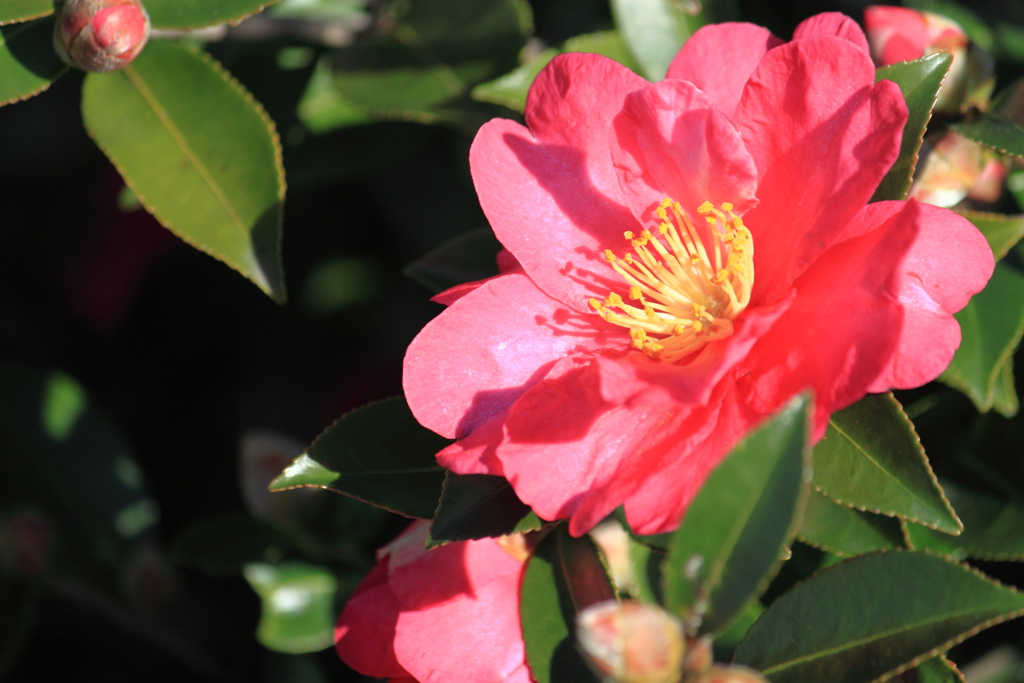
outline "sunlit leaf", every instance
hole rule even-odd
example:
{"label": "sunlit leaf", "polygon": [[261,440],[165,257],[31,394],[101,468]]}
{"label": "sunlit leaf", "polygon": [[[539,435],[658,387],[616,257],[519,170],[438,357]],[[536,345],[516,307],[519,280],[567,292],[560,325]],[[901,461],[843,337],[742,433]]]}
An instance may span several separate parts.
{"label": "sunlit leaf", "polygon": [[704,606],[701,632],[712,632],[724,627],[761,593],[778,570],[780,549],[794,537],[805,502],[810,468],[810,455],[806,445],[808,396],[796,398],[775,417],[744,440],[710,475],[687,510],[682,522],[672,539],[668,558],[664,566],[664,595],[667,608],[686,619],[693,609],[700,618]]}
{"label": "sunlit leaf", "polygon": [[0,106],[29,98],[47,89],[51,83],[68,68],[57,57],[52,46],[54,21],[51,17],[32,21],[0,26]]}
{"label": "sunlit leaf", "polygon": [[477,100],[501,105],[519,112],[524,112],[528,90],[539,73],[560,51],[554,48],[549,48],[540,52],[518,68],[494,80],[477,85],[472,92],[472,97]]}
{"label": "sunlit leaf", "polygon": [[118,72],[88,75],[83,92],[82,110],[86,128],[100,147],[106,152],[145,207],[178,236],[235,268],[280,303],[286,298],[279,254],[280,228],[285,187],[280,145],[273,123],[248,92],[211,58],[167,41],[153,41],[133,63]]}
{"label": "sunlit leaf", "polygon": [[772,603],[737,648],[735,661],[758,669],[774,683],[863,683],[914,666],[980,630],[1024,613],[1024,595],[994,582],[974,570],[933,555],[906,551],[891,551],[865,555],[836,564],[806,580]]}
{"label": "sunlit leaf", "polygon": [[596,677],[583,661],[575,645],[575,615],[590,604],[616,598],[615,592],[596,546],[588,537],[572,538],[563,524],[554,529],[542,540],[527,563],[520,591],[520,612],[527,660],[533,679],[538,683],[596,683]]}
{"label": "sunlit leaf", "polygon": [[262,612],[256,635],[259,642],[269,649],[290,654],[297,654],[322,650],[333,645],[334,609],[333,603],[338,584],[331,573],[322,567],[296,562],[276,565],[258,563],[246,565],[243,574],[253,589],[261,598]]}
{"label": "sunlit leaf", "polygon": [[993,251],[996,261],[1000,260],[1007,255],[1010,249],[1024,237],[1024,215],[1009,215],[978,211],[960,210],[958,212],[973,223],[985,237]]}
{"label": "sunlit leaf", "polygon": [[428,519],[432,518],[440,497],[445,471],[436,464],[435,455],[450,442],[420,425],[416,421],[403,398],[394,398],[370,404],[346,414],[320,435],[312,445],[271,483],[270,490],[277,491],[300,487],[320,487],[348,495],[363,501],[407,516]]}
{"label": "sunlit leaf", "polygon": [[52,14],[54,10],[53,0],[5,0],[0,6],[0,25],[23,22]]}
{"label": "sunlit leaf", "polygon": [[924,453],[912,424],[891,394],[868,395],[857,403],[831,416],[826,436],[814,447],[814,487],[836,502],[862,510],[910,519],[950,533],[959,533],[959,521],[947,502]]}
{"label": "sunlit leaf", "polygon": [[508,481],[501,477],[486,475],[459,475],[452,472],[447,472],[439,504],[432,523],[427,545],[433,547],[448,542],[500,536],[539,529],[543,523],[530,508],[519,500]]}
{"label": "sunlit leaf", "polygon": [[259,12],[265,7],[275,3],[279,0],[146,0],[145,4],[154,29],[193,29],[224,23],[237,23],[249,15]]}
{"label": "sunlit leaf", "polygon": [[798,537],[802,541],[833,554],[845,557],[853,556],[876,550],[885,550],[904,547],[899,522],[889,517],[864,512],[835,503],[822,494],[815,492],[809,498]]}
{"label": "sunlit leaf", "polygon": [[909,116],[904,128],[899,157],[882,180],[872,197],[872,201],[904,199],[910,187],[926,128],[936,101],[938,91],[952,62],[952,56],[944,51],[913,60],[879,68],[876,73],[876,80],[890,80],[900,87],[909,111]]}
{"label": "sunlit leaf", "polygon": [[[985,412],[993,407],[997,383],[1001,381],[1001,374],[1024,334],[1024,274],[1000,262],[985,289],[973,297],[964,309],[954,315],[961,326],[962,340],[948,368],[939,379],[945,383],[962,391],[970,397],[979,411]],[[1006,395],[1005,386],[1000,387],[1002,394]]]}

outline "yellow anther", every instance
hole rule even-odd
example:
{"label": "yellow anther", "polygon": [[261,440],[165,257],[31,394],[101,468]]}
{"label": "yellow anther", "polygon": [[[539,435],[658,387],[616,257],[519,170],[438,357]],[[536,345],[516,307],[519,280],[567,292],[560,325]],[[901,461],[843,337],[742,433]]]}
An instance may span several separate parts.
{"label": "yellow anther", "polygon": [[663,235],[667,235],[669,231],[671,226],[667,223],[661,223],[659,226],[659,233]]}
{"label": "yellow anther", "polygon": [[694,320],[692,326],[696,334],[700,334],[703,329],[703,323],[699,320]]}
{"label": "yellow anther", "polygon": [[591,307],[600,312],[604,307],[604,303],[600,301],[595,298],[590,298],[589,303]]}
{"label": "yellow anther", "polygon": [[674,335],[678,336],[683,334],[686,328],[682,324],[677,324],[671,329]]}
{"label": "yellow anther", "polygon": [[706,216],[705,219],[709,224],[713,224],[717,223],[718,219],[716,216]]}
{"label": "yellow anther", "polygon": [[706,201],[698,207],[697,211],[701,214],[706,214],[713,210],[714,206],[710,201]]}
{"label": "yellow anther", "polygon": [[627,264],[633,264],[633,258],[632,254],[627,252],[623,257],[623,261]]}
{"label": "yellow anther", "polygon": [[655,211],[656,217],[662,220],[667,220],[667,213],[666,209],[662,207],[658,207]]}
{"label": "yellow anther", "polygon": [[704,305],[693,303],[692,306],[693,312],[695,317],[699,318],[705,315],[707,309]]}
{"label": "yellow anther", "polygon": [[642,291],[640,287],[635,285],[630,288],[629,293],[630,298],[634,300],[642,300],[643,296]]}
{"label": "yellow anther", "polygon": [[614,254],[609,248],[604,251],[604,257],[606,261],[611,262],[617,261]]}
{"label": "yellow anther", "polygon": [[631,231],[626,231],[623,233],[626,240],[632,240],[634,237],[634,233]]}
{"label": "yellow anther", "polygon": [[721,205],[721,209],[724,211],[730,211],[734,208],[732,203],[727,202],[723,202]]}
{"label": "yellow anther", "polygon": [[604,303],[606,306],[613,307],[621,307],[623,303],[621,296],[613,292],[609,294]]}
{"label": "yellow anther", "polygon": [[661,209],[662,208],[667,208],[673,204],[673,200],[668,197],[664,197],[660,204]]}
{"label": "yellow anther", "polygon": [[648,318],[652,319],[656,319],[657,317],[653,309],[649,306],[644,306],[644,312]]}

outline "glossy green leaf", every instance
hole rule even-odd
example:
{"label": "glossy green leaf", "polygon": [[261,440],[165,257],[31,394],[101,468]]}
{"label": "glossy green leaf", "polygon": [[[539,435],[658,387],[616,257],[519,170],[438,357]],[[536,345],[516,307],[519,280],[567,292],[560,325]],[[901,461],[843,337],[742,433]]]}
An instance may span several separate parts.
{"label": "glossy green leaf", "polygon": [[771,604],[737,648],[736,661],[758,669],[774,683],[865,683],[919,664],[984,628],[1024,613],[1024,595],[990,580],[974,570],[933,555],[907,551],[891,551],[865,555],[834,565],[802,582]]}
{"label": "glossy green leaf", "polygon": [[291,547],[290,541],[282,534],[270,526],[246,515],[234,514],[204,520],[187,527],[174,537],[170,551],[171,559],[177,564],[202,571],[214,577],[237,575],[246,564],[273,561],[280,558],[283,552]]}
{"label": "glossy green leaf", "polygon": [[275,3],[279,0],[146,0],[145,4],[154,29],[173,29],[182,30],[206,27],[222,23],[237,23],[246,17],[260,11],[265,7]]}
{"label": "glossy green leaf", "polygon": [[962,673],[943,654],[926,660],[915,667],[889,680],[895,683],[966,683]]}
{"label": "glossy green leaf", "polygon": [[[1024,334],[1024,275],[1010,266],[1000,263],[985,289],[973,297],[964,309],[954,315],[961,327],[962,341],[949,366],[939,380],[962,391],[970,397],[979,411],[985,412],[993,407],[996,388],[1006,365]],[[1005,385],[1002,390],[1005,395]]]}
{"label": "glossy green leaf", "polygon": [[859,555],[870,551],[900,548],[904,546],[899,522],[891,518],[860,511],[835,503],[822,494],[814,492],[809,498],[798,537],[802,541],[832,554],[844,557]]}
{"label": "glossy green leaf", "polygon": [[692,33],[705,24],[738,19],[735,2],[731,0],[706,0],[699,2],[688,0],[612,0],[611,6],[616,25],[640,68],[638,72],[649,80],[656,81],[664,78],[668,67],[684,42]]}
{"label": "glossy green leaf", "polygon": [[961,135],[997,151],[1002,154],[1007,154],[1019,157],[1024,157],[1024,126],[993,114],[987,114],[972,122],[956,124],[951,127]]}
{"label": "glossy green leaf", "polygon": [[686,618],[706,604],[700,629],[706,633],[722,629],[765,589],[780,565],[780,549],[794,537],[805,502],[810,469],[810,452],[806,447],[808,396],[795,398],[775,417],[743,441],[710,475],[687,510],[681,526],[674,534],[663,572],[665,604],[668,609]]}
{"label": "glossy green leaf", "polygon": [[87,130],[112,161],[146,208],[179,237],[237,269],[278,302],[285,301],[284,279],[279,256],[280,227],[285,188],[280,144],[273,123],[248,92],[211,58],[171,42],[153,41],[133,63],[116,73],[87,75],[81,108]]}
{"label": "glossy green leaf", "polygon": [[814,487],[836,502],[862,510],[905,518],[951,533],[958,533],[961,527],[936,480],[912,424],[891,394],[870,395],[853,405],[832,415],[825,436],[814,448]]}
{"label": "glossy green leaf", "polygon": [[1002,365],[993,388],[992,406],[995,411],[1008,418],[1015,416],[1019,410],[1019,401],[1015,387],[1015,380],[1012,354]]}
{"label": "glossy green leaf", "polygon": [[997,261],[1006,256],[1010,249],[1024,237],[1024,215],[1007,215],[1003,214],[977,211],[962,210],[958,212],[974,224],[985,237]]}
{"label": "glossy green leaf", "polygon": [[890,80],[900,87],[909,111],[909,116],[904,128],[899,157],[882,180],[872,197],[872,201],[904,199],[910,187],[926,128],[936,101],[938,91],[952,62],[952,56],[945,52],[939,52],[913,61],[903,62],[880,68],[876,71],[876,81]]}
{"label": "glossy green leaf", "polygon": [[436,462],[435,455],[450,442],[425,428],[416,421],[403,398],[392,398],[367,405],[344,415],[316,439],[314,443],[270,484],[271,492],[300,487],[320,487],[348,495],[368,503],[411,517],[429,519],[433,517],[441,493],[445,472]]}
{"label": "glossy green leaf", "polygon": [[472,97],[477,100],[501,105],[519,112],[524,112],[528,91],[534,80],[539,73],[560,51],[554,48],[549,48],[540,52],[527,62],[510,72],[494,80],[477,85],[472,91]]}
{"label": "glossy green leaf", "polygon": [[639,66],[633,57],[620,31],[604,31],[579,35],[568,39],[561,48],[563,52],[570,52],[599,54],[614,60],[634,71],[639,71]]}
{"label": "glossy green leaf", "polygon": [[520,501],[508,481],[501,477],[486,475],[460,475],[447,471],[439,504],[432,523],[427,543],[428,549],[449,542],[501,536],[513,533],[540,529],[543,523],[529,507]]}
{"label": "glossy green leaf", "polygon": [[575,645],[575,615],[589,605],[616,598],[615,592],[597,548],[588,537],[571,538],[564,523],[553,530],[540,542],[527,564],[520,589],[520,613],[527,660],[533,679],[538,683],[596,683],[597,679],[582,659]]}
{"label": "glossy green leaf", "polygon": [[47,89],[51,83],[68,68],[57,57],[52,47],[54,20],[49,17],[27,22],[0,26],[0,106],[29,98]]}
{"label": "glossy green leaf", "polygon": [[314,652],[333,646],[333,632],[335,616],[333,603],[337,589],[337,582],[331,573],[322,567],[297,562],[276,565],[257,563],[246,565],[243,574],[262,602],[261,618],[256,633],[258,641],[270,650],[291,654]]}
{"label": "glossy green leaf", "polygon": [[487,227],[462,234],[439,246],[405,268],[402,273],[436,293],[444,291],[456,285],[487,278],[499,274],[495,258],[502,247],[491,229]]}
{"label": "glossy green leaf", "polygon": [[959,559],[968,557],[981,560],[1010,561],[1024,561],[1024,505],[961,487],[949,482],[943,482],[946,493],[963,521],[964,531],[958,536],[946,535],[915,524],[907,524],[908,540],[916,550],[926,549]]}
{"label": "glossy green leaf", "polygon": [[0,5],[0,26],[7,24],[23,22],[50,15],[54,10],[53,0],[5,0]]}
{"label": "glossy green leaf", "polygon": [[766,608],[759,602],[753,602],[747,606],[741,614],[725,629],[714,636],[713,646],[715,661],[732,661],[737,647],[751,627],[764,612]]}
{"label": "glossy green leaf", "polygon": [[634,536],[630,538],[630,557],[633,567],[634,576],[636,580],[635,595],[642,601],[654,604],[661,604],[663,600],[661,581],[663,563],[667,556],[664,552],[637,541]]}

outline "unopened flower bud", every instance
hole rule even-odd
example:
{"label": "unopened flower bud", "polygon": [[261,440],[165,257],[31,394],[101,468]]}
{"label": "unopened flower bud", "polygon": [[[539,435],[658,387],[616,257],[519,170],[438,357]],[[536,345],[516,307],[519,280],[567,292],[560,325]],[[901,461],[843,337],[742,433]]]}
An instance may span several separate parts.
{"label": "unopened flower bud", "polygon": [[696,683],[767,683],[766,679],[752,669],[740,666],[713,666],[709,671],[698,678]]}
{"label": "unopened flower bud", "polygon": [[149,18],[140,0],[67,0],[59,7],[54,33],[54,48],[62,60],[69,65],[88,71],[107,72],[122,68],[133,60],[141,51],[147,42],[150,31]]}
{"label": "unopened flower bud", "polygon": [[682,625],[677,619],[659,607],[635,601],[618,602],[608,601],[593,605],[580,612],[577,618],[577,636],[581,650],[592,667],[606,683],[678,683],[681,677],[685,646]]}

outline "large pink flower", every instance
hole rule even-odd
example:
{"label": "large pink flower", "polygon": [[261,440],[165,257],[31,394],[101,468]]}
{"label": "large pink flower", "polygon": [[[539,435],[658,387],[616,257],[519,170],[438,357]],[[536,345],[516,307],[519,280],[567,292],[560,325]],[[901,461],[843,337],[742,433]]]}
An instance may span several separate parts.
{"label": "large pink flower", "polygon": [[336,649],[342,660],[364,675],[390,679],[392,683],[450,683],[457,680],[477,683],[531,683],[518,617],[518,587],[526,553],[521,536],[454,543],[427,552],[424,546],[430,523],[417,521],[393,543],[378,552],[379,563],[352,595],[339,618],[335,633]]}
{"label": "large pink flower", "polygon": [[525,126],[495,119],[480,129],[470,153],[471,169],[481,204],[496,234],[513,257],[502,275],[441,295],[450,306],[416,337],[406,355],[404,383],[409,404],[420,423],[457,442],[437,455],[440,463],[456,472],[502,474],[541,517],[571,519],[571,532],[580,535],[622,504],[631,525],[642,534],[675,528],[704,478],[743,436],[800,390],[811,388],[815,396],[814,439],[824,434],[829,415],[871,392],[922,385],[943,371],[960,342],[960,330],[952,315],[983,287],[993,270],[993,255],[978,230],[957,214],[913,201],[866,202],[897,156],[908,109],[896,84],[877,82],[864,34],[851,19],[825,13],[803,22],[786,45],[757,25],[734,23],[704,27],[684,45],[663,81],[652,84],[612,61],[593,54],[567,54],[554,59],[530,88]]}

